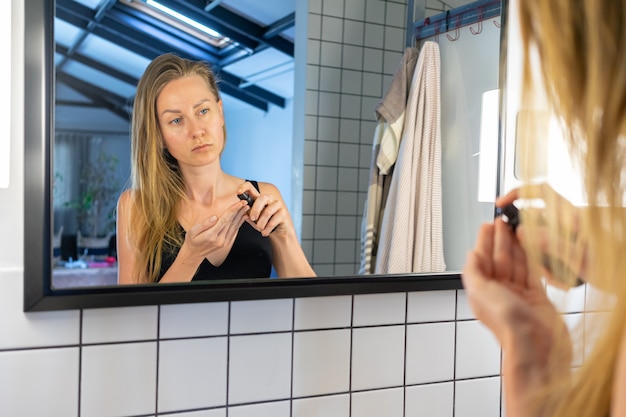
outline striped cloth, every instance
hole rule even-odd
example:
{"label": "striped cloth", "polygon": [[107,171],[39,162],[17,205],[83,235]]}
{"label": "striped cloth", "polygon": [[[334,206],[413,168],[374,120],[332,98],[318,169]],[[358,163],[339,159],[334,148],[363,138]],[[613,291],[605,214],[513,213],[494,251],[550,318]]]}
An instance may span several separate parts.
{"label": "striped cloth", "polygon": [[424,43],[419,56],[411,85],[404,126],[398,157],[392,178],[388,198],[382,220],[375,271],[378,274],[389,274],[413,272],[438,272],[445,271],[445,263],[443,255],[441,168],[440,89],[440,56],[438,43],[428,41]]}
{"label": "striped cloth", "polygon": [[375,110],[378,123],[375,129],[370,168],[370,176],[367,199],[365,205],[362,223],[361,236],[361,259],[359,274],[370,274],[374,272],[376,261],[378,234],[393,170],[395,164],[404,127],[405,111],[411,83],[419,52],[417,48],[410,47],[405,49],[402,59],[397,68],[388,89]]}

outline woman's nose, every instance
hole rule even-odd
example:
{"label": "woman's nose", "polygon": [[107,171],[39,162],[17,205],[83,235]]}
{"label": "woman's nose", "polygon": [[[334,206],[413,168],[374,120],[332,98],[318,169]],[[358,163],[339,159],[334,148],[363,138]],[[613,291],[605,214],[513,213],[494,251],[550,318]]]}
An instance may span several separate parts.
{"label": "woman's nose", "polygon": [[190,127],[190,132],[193,138],[200,137],[204,136],[205,130],[203,125],[200,121],[191,119],[193,120],[192,121]]}

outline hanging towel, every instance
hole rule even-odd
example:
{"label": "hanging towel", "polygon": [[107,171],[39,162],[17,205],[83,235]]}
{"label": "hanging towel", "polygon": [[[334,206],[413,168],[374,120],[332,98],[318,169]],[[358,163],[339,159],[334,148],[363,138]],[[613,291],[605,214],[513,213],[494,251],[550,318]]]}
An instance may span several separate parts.
{"label": "hanging towel", "polygon": [[425,42],[419,55],[410,90],[403,132],[385,209],[383,214],[375,270],[376,274],[389,274],[413,272],[438,272],[445,271],[443,252],[441,169],[440,90],[440,60],[439,47],[436,42]]}
{"label": "hanging towel", "polygon": [[404,126],[405,111],[411,83],[419,52],[416,48],[409,47],[405,49],[402,59],[397,68],[388,89],[375,110],[378,123],[375,129],[372,151],[370,170],[370,178],[361,229],[361,253],[360,274],[370,274],[374,272],[377,247],[378,233],[388,190],[390,185],[391,173],[397,157],[401,137]]}

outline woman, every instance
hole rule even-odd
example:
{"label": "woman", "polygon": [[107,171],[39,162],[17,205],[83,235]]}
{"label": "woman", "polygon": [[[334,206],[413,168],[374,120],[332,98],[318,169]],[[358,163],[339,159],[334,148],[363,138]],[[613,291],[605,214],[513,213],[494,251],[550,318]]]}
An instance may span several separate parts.
{"label": "woman", "polygon": [[[531,108],[538,91],[545,91],[549,103],[566,128],[571,156],[581,166],[588,209],[572,209],[546,187],[524,186],[495,203],[501,208],[518,197],[526,203],[542,199],[546,208],[522,207],[522,223],[514,233],[501,218],[481,228],[474,250],[469,253],[463,272],[463,281],[469,301],[477,318],[493,331],[503,349],[502,373],[507,417],[626,417],[626,229],[626,213],[624,209],[626,154],[626,2],[617,0],[519,0],[519,13],[525,59],[524,70],[524,105]],[[572,354],[581,340],[567,331],[562,318],[546,296],[541,276],[572,282],[578,275],[604,291],[604,304],[595,304],[606,313],[586,316],[585,334],[596,332],[592,341],[586,340],[584,360],[580,367],[572,367]],[[532,140],[528,140],[528,154],[522,154],[529,173],[533,171]],[[539,67],[531,65],[528,56],[539,57]],[[533,129],[531,125],[522,140],[532,139]],[[556,262],[557,254],[566,262]]]}
{"label": "woman", "polygon": [[[225,145],[226,133],[222,104],[214,74],[206,63],[187,60],[172,54],[165,54],[153,60],[138,83],[132,118],[131,173],[133,186],[119,197],[117,210],[118,280],[119,284],[182,282],[197,280],[269,277],[272,265],[279,277],[311,277],[315,275],[299,244],[291,218],[278,189],[273,184],[248,181],[228,174],[221,169],[220,157]],[[245,193],[251,197],[250,203],[237,197]]]}

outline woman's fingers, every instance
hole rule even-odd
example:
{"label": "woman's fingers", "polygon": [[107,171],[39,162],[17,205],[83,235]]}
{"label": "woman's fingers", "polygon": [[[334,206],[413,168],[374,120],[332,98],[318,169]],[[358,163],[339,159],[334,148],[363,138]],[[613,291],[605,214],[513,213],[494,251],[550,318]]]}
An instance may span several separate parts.
{"label": "woman's fingers", "polygon": [[480,227],[474,251],[479,259],[481,259],[482,267],[485,275],[490,277],[494,275],[493,253],[494,249],[493,243],[494,237],[494,224],[490,223],[491,224],[484,224]]}
{"label": "woman's fingers", "polygon": [[494,269],[494,277],[499,280],[514,282],[514,276],[513,272],[514,268],[514,240],[513,235],[508,225],[499,218],[494,221],[494,242],[493,247]]}

